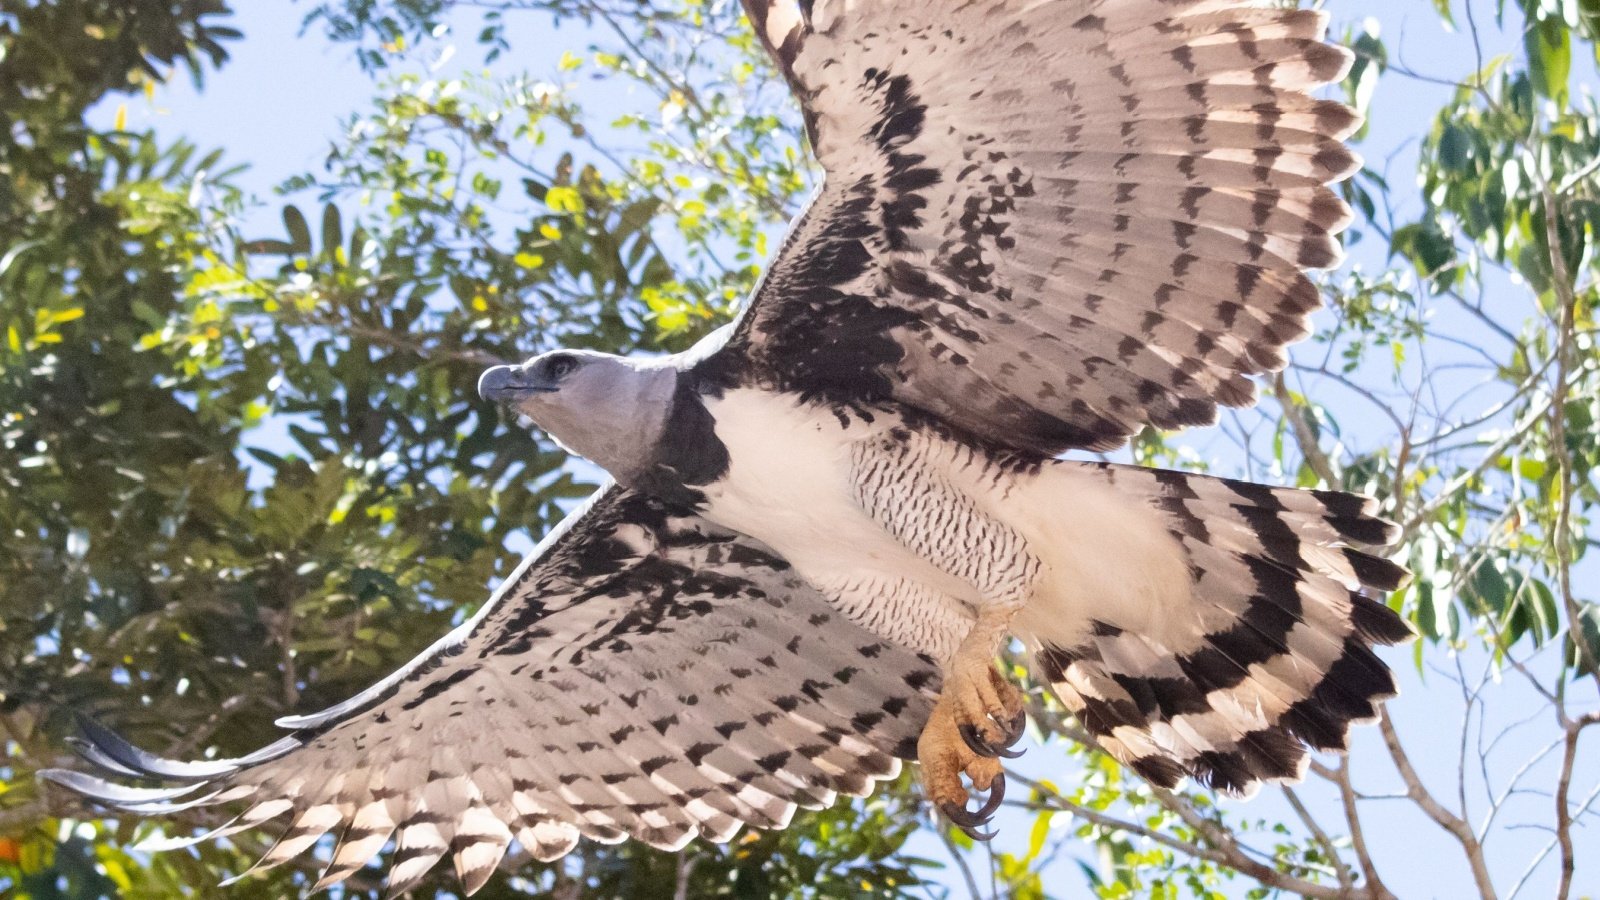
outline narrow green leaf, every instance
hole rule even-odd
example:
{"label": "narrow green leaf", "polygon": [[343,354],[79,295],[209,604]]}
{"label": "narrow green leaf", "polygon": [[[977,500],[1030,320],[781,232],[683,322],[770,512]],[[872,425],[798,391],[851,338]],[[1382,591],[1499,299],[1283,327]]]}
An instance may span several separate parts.
{"label": "narrow green leaf", "polygon": [[1051,822],[1054,814],[1052,810],[1044,810],[1036,818],[1031,829],[1027,854],[1023,858],[1024,862],[1030,862],[1038,858],[1042,851],[1049,834]]}
{"label": "narrow green leaf", "polygon": [[243,246],[247,253],[266,255],[293,255],[295,250],[293,245],[284,241],[273,239],[260,239],[246,242]]}
{"label": "narrow green leaf", "polygon": [[312,248],[311,233],[306,219],[296,206],[288,205],[283,208],[282,216],[289,238],[290,252],[297,254],[309,254]]}
{"label": "narrow green leaf", "polygon": [[1441,18],[1450,30],[1455,30],[1455,24],[1451,10],[1450,0],[1433,0],[1433,5]]}
{"label": "narrow green leaf", "polygon": [[330,203],[324,206],[322,224],[322,252],[331,259],[343,245],[343,233],[341,215],[338,207],[334,204]]}
{"label": "narrow green leaf", "polygon": [[41,245],[42,241],[23,241],[11,246],[0,259],[0,276],[4,275],[15,263],[22,254],[31,249]]}

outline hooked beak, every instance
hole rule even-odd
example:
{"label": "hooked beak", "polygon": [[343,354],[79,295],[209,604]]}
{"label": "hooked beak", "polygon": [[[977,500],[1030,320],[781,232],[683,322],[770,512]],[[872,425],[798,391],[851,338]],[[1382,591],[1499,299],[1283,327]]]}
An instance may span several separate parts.
{"label": "hooked beak", "polygon": [[556,386],[542,381],[524,366],[499,365],[486,370],[479,378],[478,391],[481,398],[495,403],[514,403],[532,394],[553,392],[557,390]]}

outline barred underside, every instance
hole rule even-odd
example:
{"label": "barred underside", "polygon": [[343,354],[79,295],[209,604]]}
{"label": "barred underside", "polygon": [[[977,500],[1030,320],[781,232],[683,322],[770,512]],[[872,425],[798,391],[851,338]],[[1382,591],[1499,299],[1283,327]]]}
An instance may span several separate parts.
{"label": "barred underside", "polygon": [[1248,795],[1263,781],[1299,780],[1305,770],[1307,749],[1344,751],[1350,724],[1376,719],[1381,701],[1396,694],[1393,676],[1371,648],[1406,641],[1412,634],[1400,617],[1375,597],[1401,586],[1406,570],[1370,551],[1394,541],[1397,529],[1375,516],[1376,501],[1348,493],[1277,488],[1208,476],[1106,464],[1099,467],[1118,489],[1157,508],[1186,553],[1194,585],[1190,608],[1170,613],[1193,618],[1195,639],[1183,647],[1165,647],[1149,636],[1098,621],[1087,639],[1074,647],[1045,646],[1036,653],[1037,672],[1112,755],[1160,786],[1171,787],[1187,774],[1216,789]]}
{"label": "barred underside", "polygon": [[242,808],[237,819],[198,840],[275,824],[282,835],[256,868],[281,865],[330,836],[337,842],[318,888],[342,881],[392,845],[388,892],[402,893],[448,856],[468,894],[485,884],[514,840],[545,862],[569,853],[581,837],[609,844],[632,837],[658,848],[678,849],[694,837],[726,842],[743,826],[783,828],[797,809],[826,807],[840,794],[864,796],[909,758],[940,682],[937,666],[852,624],[765,547],[630,491],[610,487],[548,538],[476,618],[371,690],[323,713],[279,721],[294,731],[276,744],[243,759],[188,763],[155,758],[90,722],[77,748],[99,774],[54,769],[43,776],[117,812],[151,816],[195,806]]}

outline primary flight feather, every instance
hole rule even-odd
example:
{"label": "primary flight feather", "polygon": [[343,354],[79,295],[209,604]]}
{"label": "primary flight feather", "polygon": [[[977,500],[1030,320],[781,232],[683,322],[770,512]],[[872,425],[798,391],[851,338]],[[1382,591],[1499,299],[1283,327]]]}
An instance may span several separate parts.
{"label": "primary flight feather", "polygon": [[[1231,793],[1302,775],[1308,749],[1343,750],[1350,723],[1373,719],[1395,683],[1371,647],[1406,640],[1410,631],[1375,595],[1398,586],[1405,571],[1372,552],[1395,538],[1368,499],[1135,467],[1057,460],[1066,449],[1113,449],[1141,428],[1210,424],[1220,407],[1253,403],[1251,376],[1280,368],[1321,299],[1305,271],[1335,265],[1349,210],[1329,187],[1359,166],[1342,142],[1359,124],[1351,110],[1308,93],[1343,76],[1350,54],[1323,42],[1323,13],[1219,0],[744,1],[749,19],[797,96],[826,181],[737,320],[683,355],[643,360],[564,350],[484,373],[479,391],[523,414],[616,479],[548,537],[478,615],[386,681],[325,713],[282,721],[289,736],[246,759],[190,764],[158,759],[89,724],[79,748],[104,775],[165,781],[155,789],[64,770],[46,776],[110,807],[138,814],[233,803],[241,813],[224,831],[282,821],[288,828],[261,865],[279,864],[336,834],[325,885],[351,874],[393,840],[390,888],[403,891],[448,855],[470,893],[484,882],[513,840],[542,860],[566,854],[580,837],[678,848],[695,836],[724,842],[742,826],[783,827],[795,809],[863,793],[918,758],[928,796],[948,818],[977,836],[1004,792],[1002,767],[1025,722],[1019,693],[993,665],[1002,643],[1016,637],[1032,654],[1033,670],[1113,756],[1163,787],[1190,775]],[[990,799],[971,811],[962,774]]]}

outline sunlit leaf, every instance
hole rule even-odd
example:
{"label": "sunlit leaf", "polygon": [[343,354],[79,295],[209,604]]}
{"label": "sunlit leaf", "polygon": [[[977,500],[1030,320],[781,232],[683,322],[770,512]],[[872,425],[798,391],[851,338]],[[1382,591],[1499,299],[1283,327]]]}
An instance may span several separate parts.
{"label": "sunlit leaf", "polygon": [[1534,88],[1540,95],[1554,100],[1563,107],[1566,103],[1568,80],[1571,68],[1571,35],[1565,23],[1556,15],[1546,15],[1531,23],[1524,31],[1524,47],[1528,57]]}

